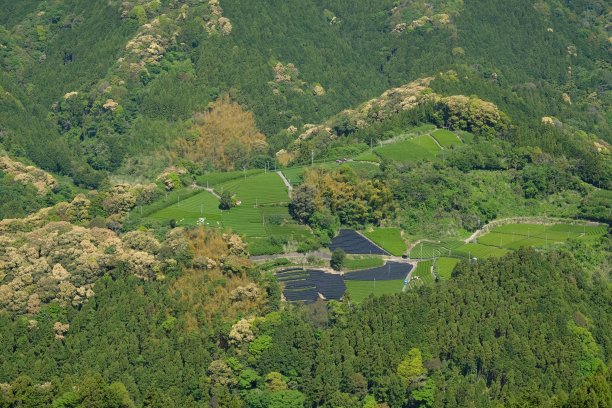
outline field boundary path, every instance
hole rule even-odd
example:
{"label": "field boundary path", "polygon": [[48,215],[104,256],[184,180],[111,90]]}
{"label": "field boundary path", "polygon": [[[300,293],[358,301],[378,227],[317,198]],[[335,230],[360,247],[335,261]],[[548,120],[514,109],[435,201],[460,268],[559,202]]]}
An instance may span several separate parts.
{"label": "field boundary path", "polygon": [[289,198],[291,198],[293,189],[293,186],[285,176],[282,171],[277,171],[276,173],[280,176],[283,181],[285,185],[288,189],[288,194]]}
{"label": "field boundary path", "polygon": [[434,138],[431,134],[429,135],[432,140],[433,138],[433,140],[440,149],[441,150],[445,150],[445,148],[437,141],[435,137]]}
{"label": "field boundary path", "polygon": [[218,199],[220,199],[221,198],[219,194],[214,191],[214,189],[210,188],[204,188],[204,190],[209,192],[210,193],[215,197]]}
{"label": "field boundary path", "polygon": [[416,270],[418,263],[419,262],[414,262],[412,267],[404,281],[405,283],[402,288],[402,292],[406,292],[406,288],[409,288],[409,285],[412,279],[412,275],[415,270]]}
{"label": "field boundary path", "polygon": [[[407,249],[406,254],[408,254],[409,255],[416,246],[423,242],[430,242],[434,243],[439,241],[430,240],[425,238],[424,238],[416,241],[407,246]],[[410,258],[413,259],[421,259],[419,258]]]}
{"label": "field boundary path", "polygon": [[502,225],[519,223],[552,225],[562,223],[578,225],[597,226],[606,224],[592,221],[572,219],[568,218],[561,218],[537,216],[528,217],[512,217],[494,220],[477,230],[463,241],[467,243],[473,242],[477,238],[485,233],[488,233],[492,227],[502,226]]}
{"label": "field boundary path", "polygon": [[192,189],[196,189],[209,192],[211,194],[218,199],[220,199],[221,198],[219,194],[212,188],[201,186],[197,184],[194,182],[191,186]]}

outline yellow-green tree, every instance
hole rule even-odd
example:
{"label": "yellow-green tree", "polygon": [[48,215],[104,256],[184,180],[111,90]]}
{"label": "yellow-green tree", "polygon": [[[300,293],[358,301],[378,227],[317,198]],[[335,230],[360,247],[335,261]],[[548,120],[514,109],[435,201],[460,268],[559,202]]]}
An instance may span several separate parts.
{"label": "yellow-green tree", "polygon": [[408,353],[404,359],[398,364],[397,370],[397,374],[403,379],[407,386],[409,386],[413,384],[420,379],[427,372],[423,365],[422,356],[421,351],[417,348],[412,348]]}
{"label": "yellow-green tree", "polygon": [[241,168],[245,164],[248,157],[265,152],[267,145],[265,136],[257,129],[254,116],[251,112],[246,111],[238,104],[231,101],[228,96],[220,98],[211,105],[208,111],[194,115],[194,125],[192,129],[192,134],[185,138],[178,140],[177,145],[178,156],[197,164],[208,162],[220,169],[228,169]]}

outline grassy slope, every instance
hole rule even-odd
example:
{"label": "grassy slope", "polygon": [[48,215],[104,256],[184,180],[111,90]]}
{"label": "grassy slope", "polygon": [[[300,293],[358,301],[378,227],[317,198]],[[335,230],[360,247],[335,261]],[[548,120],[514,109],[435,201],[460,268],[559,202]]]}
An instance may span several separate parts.
{"label": "grassy slope", "polygon": [[502,256],[509,252],[509,250],[476,243],[467,243],[455,249],[455,252],[460,255],[474,258],[485,259],[485,258]]}
{"label": "grassy slope", "polygon": [[402,292],[403,284],[403,280],[373,281],[359,281],[351,280],[345,282],[347,289],[347,293],[349,293],[352,301],[359,303],[371,295],[378,296],[385,294]]}
{"label": "grassy slope", "polygon": [[357,270],[373,268],[381,266],[384,264],[384,260],[380,257],[374,256],[348,256],[345,260],[344,264],[344,268],[348,270]]}
{"label": "grassy slope", "polygon": [[234,194],[237,200],[241,200],[243,205],[287,203],[289,200],[287,189],[279,175],[272,172],[270,173],[259,174],[249,177],[242,177],[220,184],[214,188],[219,193],[227,189]]}
{"label": "grassy slope", "polygon": [[432,242],[424,241],[414,247],[410,253],[410,258],[431,258],[446,255],[450,255],[449,251],[451,251],[463,244],[461,241],[455,240],[446,240],[439,242]]}
{"label": "grassy slope", "polygon": [[406,245],[401,236],[401,228],[377,228],[372,231],[364,231],[363,234],[368,238],[393,255],[400,256],[404,254],[406,250]]}
{"label": "grassy slope", "polygon": [[450,131],[443,129],[439,129],[432,132],[431,135],[443,148],[449,148],[453,146],[462,144],[461,140],[460,140],[456,134]]}
{"label": "grassy slope", "polygon": [[451,275],[454,268],[460,261],[459,259],[455,258],[442,257],[437,259],[435,265],[435,273],[440,277],[444,279],[450,279]]}
{"label": "grassy slope", "polygon": [[[237,200],[242,200],[242,204],[227,211],[222,211],[218,208],[219,200],[207,191],[203,191],[183,200],[178,200],[175,196],[168,200],[172,204],[151,214],[145,218],[161,221],[173,219],[177,221],[179,225],[197,225],[199,218],[205,218],[204,224],[216,228],[228,228],[246,237],[252,253],[257,254],[283,251],[281,247],[277,245],[270,247],[270,243],[264,240],[271,237],[300,242],[312,236],[308,228],[293,221],[288,212],[288,208],[286,204],[289,200],[286,188],[278,175],[274,173],[263,173],[259,171],[253,171],[244,178],[243,172],[221,173],[213,173],[201,177],[208,179],[210,186],[215,186],[216,191],[220,192],[227,189],[236,195]],[[259,205],[255,206],[256,201]]]}
{"label": "grassy slope", "polygon": [[220,172],[215,172],[207,173],[197,177],[197,182],[202,186],[214,187],[223,183],[238,179],[243,178],[246,172],[247,177],[264,172],[264,170],[260,169],[252,169],[244,171]]}
{"label": "grassy slope", "polygon": [[424,160],[433,158],[433,154],[424,148],[415,144],[411,140],[385,145],[374,150],[377,154],[384,159],[400,162],[406,162]]}

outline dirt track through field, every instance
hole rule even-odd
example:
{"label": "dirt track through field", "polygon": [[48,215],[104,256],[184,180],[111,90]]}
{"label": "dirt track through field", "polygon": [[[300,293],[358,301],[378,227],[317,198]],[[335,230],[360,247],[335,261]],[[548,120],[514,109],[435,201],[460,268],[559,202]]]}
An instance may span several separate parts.
{"label": "dirt track through field", "polygon": [[283,181],[285,185],[288,189],[288,194],[289,198],[291,198],[293,189],[293,187],[289,181],[282,172],[283,171],[277,171],[276,173],[280,176]]}

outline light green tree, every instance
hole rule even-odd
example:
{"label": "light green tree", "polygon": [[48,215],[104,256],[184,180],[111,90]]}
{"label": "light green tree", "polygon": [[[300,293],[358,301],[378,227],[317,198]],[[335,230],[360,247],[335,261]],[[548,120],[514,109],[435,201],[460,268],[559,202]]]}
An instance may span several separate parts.
{"label": "light green tree", "polygon": [[423,365],[422,356],[421,351],[417,348],[412,348],[408,353],[406,357],[401,361],[397,368],[397,373],[405,382],[407,386],[411,385],[426,373],[426,371]]}

